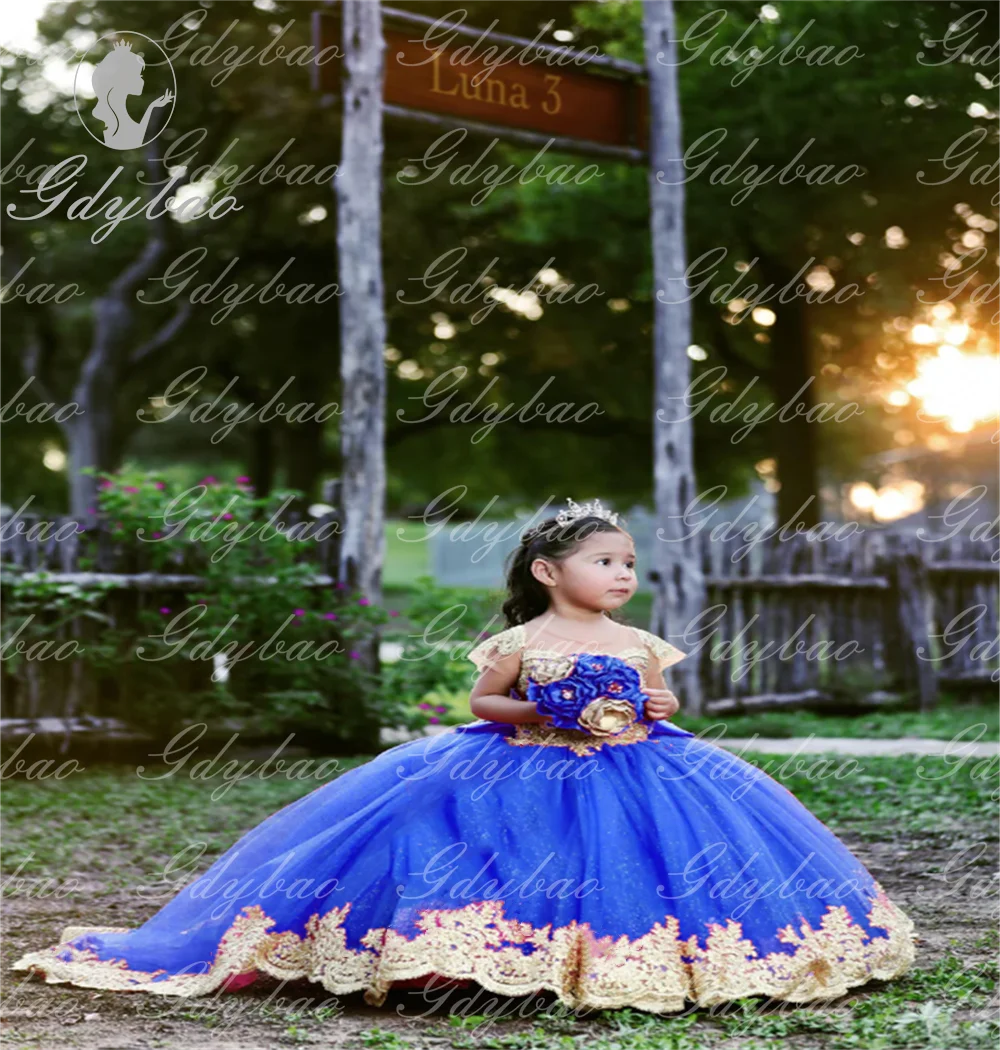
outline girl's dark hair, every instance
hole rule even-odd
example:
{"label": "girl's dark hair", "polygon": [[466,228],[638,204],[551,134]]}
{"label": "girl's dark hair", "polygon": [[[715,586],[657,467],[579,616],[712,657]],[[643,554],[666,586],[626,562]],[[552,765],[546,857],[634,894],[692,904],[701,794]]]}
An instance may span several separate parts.
{"label": "girl's dark hair", "polygon": [[557,562],[573,553],[583,541],[596,534],[610,532],[625,532],[623,528],[600,517],[586,516],[561,526],[555,518],[551,518],[528,530],[522,535],[520,544],[509,557],[511,562],[506,570],[507,600],[501,605],[507,628],[527,622],[547,611],[550,602],[548,590],[530,571],[531,562],[540,557]]}

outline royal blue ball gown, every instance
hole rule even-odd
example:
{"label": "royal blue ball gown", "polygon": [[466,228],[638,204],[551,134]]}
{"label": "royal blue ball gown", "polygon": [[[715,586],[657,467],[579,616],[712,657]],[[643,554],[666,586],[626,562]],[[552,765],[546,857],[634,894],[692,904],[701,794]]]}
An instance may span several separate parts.
{"label": "royal blue ball gown", "polygon": [[521,650],[520,697],[569,678],[585,691],[603,674],[587,730],[478,721],[396,746],[281,809],[251,830],[140,927],[130,930],[67,928],[59,944],[23,956],[14,967],[84,987],[189,996],[236,988],[260,975],[314,981],[336,995],[362,990],[369,1004],[380,1005],[393,985],[431,976],[476,982],[489,991],[514,996],[549,990],[574,1009],[633,1007],[663,1014],[758,995],[798,1003],[835,997],[872,979],[895,979],[911,966],[915,953],[914,925],[846,846],[785,788],[748,762],[668,722],[629,717],[600,660],[579,657],[606,657],[640,673],[684,656],[657,636],[636,629],[636,647],[614,654],[570,654],[527,648],[520,624],[479,643],[469,655],[478,668],[506,653]]}

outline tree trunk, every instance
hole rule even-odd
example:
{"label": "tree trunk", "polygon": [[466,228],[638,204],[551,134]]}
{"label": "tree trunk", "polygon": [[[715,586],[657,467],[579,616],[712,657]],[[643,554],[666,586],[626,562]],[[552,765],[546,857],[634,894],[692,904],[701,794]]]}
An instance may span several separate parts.
{"label": "tree trunk", "polygon": [[[381,602],[381,576],[384,557],[386,387],[384,353],[386,334],[381,246],[381,172],[383,148],[382,109],[384,50],[380,5],[369,0],[346,0],[342,3],[343,87],[342,166],[336,182],[338,226],[337,235],[340,288],[341,375],[344,406],[341,424],[342,487],[344,528],[340,556],[340,578],[351,589],[357,588],[373,602]],[[355,643],[368,669],[378,674],[378,631]],[[379,723],[372,717],[362,732],[377,748]]]}
{"label": "tree trunk", "polygon": [[[323,437],[326,423],[312,419],[307,419],[288,424],[283,431],[283,451],[286,470],[287,487],[303,491],[303,504],[306,508],[314,502],[319,490],[319,483],[323,469]],[[322,389],[317,385],[313,390]]]}
{"label": "tree trunk", "polygon": [[274,487],[275,465],[274,442],[274,432],[269,424],[259,424],[253,429],[251,438],[252,444],[251,453],[250,476],[254,489],[254,496],[258,498],[267,496]]}
{"label": "tree trunk", "polygon": [[[192,312],[190,301],[182,301],[172,314],[144,343],[136,339],[143,313],[136,305],[136,290],[160,267],[176,236],[169,216],[163,213],[143,225],[149,232],[141,250],[93,303],[93,333],[89,347],[73,383],[70,401],[77,403],[84,413],[61,423],[69,451],[69,515],[79,520],[87,519],[96,503],[98,479],[79,472],[86,467],[109,472],[118,466],[124,449],[114,426],[123,383],[172,341],[185,325]],[[33,377],[44,397],[53,402],[63,400],[48,392],[55,389],[57,340],[53,319],[42,312],[25,349],[25,373]],[[159,185],[164,178],[159,148],[152,140],[145,147],[150,186]],[[184,177],[178,173],[170,184]]]}
{"label": "tree trunk", "polygon": [[[776,321],[769,330],[772,364],[767,376],[774,395],[775,416],[770,423],[770,441],[777,463],[777,476],[781,486],[777,496],[777,515],[779,526],[801,524],[805,527],[816,525],[820,518],[818,471],[818,423],[808,421],[806,415],[815,405],[815,380],[811,366],[807,303],[800,297],[793,297],[776,309]],[[763,281],[776,289],[787,287],[795,278],[796,272],[774,258],[763,254],[755,246],[754,253],[759,259],[756,267]]]}
{"label": "tree trunk", "polygon": [[344,51],[344,111],[341,176],[336,180],[338,211],[338,247],[340,286],[341,372],[344,405],[341,438],[345,532],[341,555],[342,579],[375,601],[381,598],[381,572],[384,553],[385,447],[385,407],[386,401],[384,351],[386,332],[381,246],[382,93],[384,54],[380,6],[363,0],[344,0],[342,6]]}
{"label": "tree trunk", "polygon": [[[691,340],[691,308],[685,280],[684,195],[681,122],[673,9],[671,0],[643,0],[646,62],[649,78],[650,131],[649,148],[650,217],[656,297],[654,304],[654,472],[656,536],[652,556],[655,584],[651,629],[684,651],[686,629],[693,627],[704,605],[704,583],[696,533],[683,525],[682,515],[696,493],[693,463],[693,423],[684,407],[684,395],[690,384],[690,361],[686,353]],[[697,653],[668,672],[668,683],[677,688],[686,713],[701,714],[702,702]]]}
{"label": "tree trunk", "polygon": [[74,397],[84,414],[62,424],[68,450],[69,510],[71,516],[81,520],[90,516],[91,509],[96,509],[98,478],[92,475],[80,473],[82,468],[89,467],[108,473],[115,471],[121,462],[121,449],[108,440],[111,427],[110,414],[114,408],[108,401],[77,385]]}

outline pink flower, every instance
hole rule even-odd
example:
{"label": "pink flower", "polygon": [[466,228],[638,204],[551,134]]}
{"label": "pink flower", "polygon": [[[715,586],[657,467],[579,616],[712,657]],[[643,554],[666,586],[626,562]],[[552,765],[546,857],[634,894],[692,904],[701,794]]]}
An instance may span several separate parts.
{"label": "pink flower", "polygon": [[228,512],[227,512],[222,515],[223,519],[228,520],[233,518],[233,517],[232,513]]}
{"label": "pink flower", "polygon": [[169,614],[171,610],[167,607],[161,607],[158,611],[162,614]]}
{"label": "pink flower", "polygon": [[337,589],[345,589],[347,585],[343,582],[338,582],[336,585]]}
{"label": "pink flower", "polygon": [[153,533],[153,538],[160,538],[162,534],[158,531]]}
{"label": "pink flower", "polygon": [[92,507],[88,507],[86,512],[90,514],[94,514],[98,513],[96,509]]}
{"label": "pink flower", "polygon": [[162,481],[158,481],[154,483],[154,487],[158,490],[163,490],[165,487],[165,483]]}
{"label": "pink flower", "polygon": [[324,618],[330,620],[336,620],[338,615],[332,612],[328,612],[324,614]]}
{"label": "pink flower", "polygon": [[358,604],[361,605],[369,605],[370,603],[369,599],[367,598],[362,598],[358,600]]}
{"label": "pink flower", "polygon": [[440,724],[440,719],[435,716],[428,717],[428,722],[432,724]]}
{"label": "pink flower", "polygon": [[361,655],[357,650],[352,650],[349,655],[351,659],[362,659]]}
{"label": "pink flower", "polygon": [[427,702],[422,702],[417,706],[421,709],[426,710],[430,710],[433,706]]}
{"label": "pink flower", "polygon": [[212,485],[217,483],[217,479],[213,476],[209,475],[201,480],[200,484],[205,485]]}
{"label": "pink flower", "polygon": [[125,486],[123,491],[130,493],[137,493],[140,491],[138,487],[134,486]]}
{"label": "pink flower", "polygon": [[484,639],[490,637],[489,633],[484,631],[479,633],[476,637],[480,639]]}
{"label": "pink flower", "polygon": [[298,617],[298,616],[302,616],[306,614],[304,609],[295,609],[294,611],[294,615]]}
{"label": "pink flower", "polygon": [[114,488],[114,482],[108,479],[106,479],[100,483],[100,489],[107,489]]}
{"label": "pink flower", "polygon": [[446,706],[435,706],[434,711],[440,714],[446,713],[448,709]]}
{"label": "pink flower", "polygon": [[395,610],[391,610],[390,609],[389,614],[391,617],[395,617],[400,615],[399,611]]}
{"label": "pink flower", "polygon": [[248,476],[242,475],[235,479],[236,484],[245,484],[249,483],[251,479]]}

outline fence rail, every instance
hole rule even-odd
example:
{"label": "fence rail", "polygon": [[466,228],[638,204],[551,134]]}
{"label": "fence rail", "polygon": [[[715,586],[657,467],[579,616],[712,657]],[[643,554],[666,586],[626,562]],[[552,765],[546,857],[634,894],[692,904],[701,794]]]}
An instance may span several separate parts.
{"label": "fence rail", "polygon": [[[996,537],[912,537],[871,529],[842,539],[812,540],[804,535],[748,543],[742,539],[714,540],[703,533],[702,563],[706,584],[706,608],[698,621],[668,635],[698,663],[707,713],[720,715],[769,708],[875,705],[903,696],[913,697],[923,711],[935,706],[940,689],[988,686],[998,678],[998,546]],[[178,605],[203,583],[198,550],[180,552],[168,571],[151,571],[142,544],[125,544],[101,523],[84,534],[65,527],[62,541],[53,536],[73,519],[61,519],[46,530],[30,530],[40,522],[29,514],[11,534],[9,519],[0,519],[5,539],[0,549],[0,584],[8,591],[12,579],[40,579],[43,572],[56,582],[107,587],[102,607],[119,626],[137,622],[139,610],[158,605]],[[27,659],[8,680],[6,718],[71,717],[88,710],[95,689],[79,659],[33,666]],[[336,584],[340,521],[331,536],[300,545],[297,557],[314,569],[307,585],[324,589]],[[92,639],[100,627],[77,619],[59,629],[58,636],[70,638],[75,630]],[[263,573],[243,581],[258,587],[274,580]],[[305,521],[302,516],[290,511],[283,520],[288,527]],[[336,514],[313,520],[318,527],[336,521]]]}
{"label": "fence rail", "polygon": [[702,542],[702,553],[707,599],[702,619],[677,645],[697,648],[708,713],[722,714],[766,707],[847,702],[852,698],[878,704],[903,694],[915,695],[923,711],[935,705],[940,686],[967,686],[995,682],[998,674],[998,546],[994,535],[983,541],[966,537],[905,536],[885,531],[871,531],[835,540],[817,541],[801,535],[749,545],[742,539]]}

